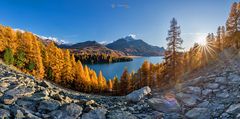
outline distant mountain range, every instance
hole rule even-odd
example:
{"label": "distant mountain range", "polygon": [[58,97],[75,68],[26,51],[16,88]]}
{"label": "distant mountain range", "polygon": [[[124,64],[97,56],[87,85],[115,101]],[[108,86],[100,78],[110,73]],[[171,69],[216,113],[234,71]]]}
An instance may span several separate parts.
{"label": "distant mountain range", "polygon": [[106,47],[111,49],[121,51],[127,54],[138,56],[159,56],[163,55],[163,54],[165,50],[163,47],[154,46],[150,45],[142,40],[140,39],[136,39],[131,36],[126,36],[128,37],[118,39],[118,40],[106,45]]}
{"label": "distant mountain range", "polygon": [[85,41],[87,42],[78,43],[70,45],[71,44],[63,44],[59,45],[60,48],[69,49],[70,49],[70,51],[75,53],[76,54],[82,55],[83,54],[103,54],[110,55],[114,57],[120,57],[125,56],[127,55],[123,52],[115,50],[110,49],[106,47],[106,46],[99,43],[95,41]]}
{"label": "distant mountain range", "polygon": [[95,41],[87,41],[79,43],[73,44],[64,44],[60,42],[55,42],[59,40],[53,39],[55,40],[45,37],[40,37],[43,41],[46,44],[52,41],[54,41],[58,47],[66,49],[70,49],[70,51],[76,54],[103,54],[110,55],[115,57],[130,56],[162,56],[164,53],[165,49],[162,47],[154,46],[150,45],[142,40],[140,39],[135,39],[135,38],[131,36],[127,36],[123,38],[121,38],[111,43],[107,44],[101,44]]}

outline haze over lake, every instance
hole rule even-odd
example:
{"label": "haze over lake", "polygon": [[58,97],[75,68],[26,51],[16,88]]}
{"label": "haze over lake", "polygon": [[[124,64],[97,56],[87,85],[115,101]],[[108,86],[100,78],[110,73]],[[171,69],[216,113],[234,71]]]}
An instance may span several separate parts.
{"label": "haze over lake", "polygon": [[133,59],[133,61],[127,62],[122,62],[107,64],[87,64],[90,68],[95,70],[97,73],[101,70],[106,79],[111,79],[115,76],[117,76],[119,79],[122,74],[125,68],[127,68],[129,73],[133,72],[132,71],[136,72],[141,66],[145,60],[150,61],[148,62],[155,63],[153,64],[159,63],[163,61],[163,57],[161,56],[157,57],[138,57]]}

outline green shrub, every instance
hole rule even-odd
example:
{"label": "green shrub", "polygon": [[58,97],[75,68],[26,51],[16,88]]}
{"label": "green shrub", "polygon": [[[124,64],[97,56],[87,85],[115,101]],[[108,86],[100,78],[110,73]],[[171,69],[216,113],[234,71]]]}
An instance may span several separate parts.
{"label": "green shrub", "polygon": [[27,69],[31,71],[35,68],[35,63],[34,62],[30,62],[28,65]]}
{"label": "green shrub", "polygon": [[4,56],[4,62],[9,65],[13,64],[14,62],[14,58],[12,50],[10,48],[6,48],[8,49],[5,49]]}
{"label": "green shrub", "polygon": [[15,59],[16,66],[20,68],[24,67],[25,61],[25,53],[22,51],[18,51],[20,52],[17,52]]}

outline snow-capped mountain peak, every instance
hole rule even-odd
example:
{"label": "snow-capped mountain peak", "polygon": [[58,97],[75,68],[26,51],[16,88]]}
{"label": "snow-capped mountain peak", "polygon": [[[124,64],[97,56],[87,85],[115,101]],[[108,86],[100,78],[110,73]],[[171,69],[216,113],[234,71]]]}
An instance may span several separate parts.
{"label": "snow-capped mountain peak", "polygon": [[[58,40],[58,38],[50,36],[48,37],[40,35],[33,33],[35,35],[43,40],[48,41],[52,41],[59,45],[62,44],[67,44],[67,42],[63,40]],[[22,33],[27,32],[25,30],[19,29],[17,28],[13,30],[18,31]]]}

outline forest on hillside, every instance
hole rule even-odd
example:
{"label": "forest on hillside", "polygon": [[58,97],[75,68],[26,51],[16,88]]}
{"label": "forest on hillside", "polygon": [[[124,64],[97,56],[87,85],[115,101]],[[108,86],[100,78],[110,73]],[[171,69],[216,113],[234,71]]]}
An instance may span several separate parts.
{"label": "forest on hillside", "polygon": [[112,79],[105,79],[101,71],[98,74],[87,66],[83,66],[81,62],[74,57],[68,49],[64,50],[57,47],[54,43],[44,44],[39,37],[29,32],[24,32],[16,31],[9,27],[0,25],[0,49],[1,57],[7,65],[13,65],[23,72],[30,74],[41,80],[46,79],[54,82],[68,88],[83,92],[92,93],[98,93],[102,94],[105,93],[115,95],[124,95],[136,89],[146,86],[162,88],[173,85],[181,81],[183,75],[203,67],[209,63],[217,59],[220,52],[226,48],[233,47],[239,50],[240,46],[240,3],[235,2],[232,6],[228,19],[225,26],[219,26],[216,33],[209,33],[206,37],[206,45],[195,44],[190,50],[184,52],[182,46],[183,40],[181,37],[181,31],[176,19],[174,17],[170,23],[170,28],[168,32],[168,36],[166,39],[168,42],[164,57],[165,61],[158,64],[152,64],[146,61],[142,65],[140,69],[135,73],[129,73],[126,69],[120,78],[115,77]]}

